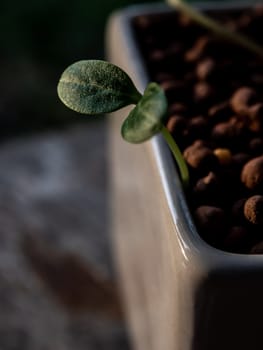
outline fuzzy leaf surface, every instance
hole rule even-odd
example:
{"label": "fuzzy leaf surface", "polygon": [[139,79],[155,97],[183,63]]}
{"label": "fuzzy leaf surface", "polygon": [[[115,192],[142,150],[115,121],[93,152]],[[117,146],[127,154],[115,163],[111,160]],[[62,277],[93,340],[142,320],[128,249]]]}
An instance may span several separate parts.
{"label": "fuzzy leaf surface", "polygon": [[145,141],[149,139],[160,131],[163,125],[163,122],[166,116],[167,110],[167,100],[163,90],[158,84],[154,83],[150,83],[146,88],[143,96],[134,109],[130,113],[124,122],[122,126],[122,135],[125,140],[132,143],[140,143]]}
{"label": "fuzzy leaf surface", "polygon": [[137,90],[129,76],[120,68],[108,62],[99,60],[83,60],[75,63],[68,67],[63,73],[57,87],[59,97],[66,106],[77,112],[85,114],[95,114],[108,113],[131,104],[136,104],[141,97],[141,95]]}

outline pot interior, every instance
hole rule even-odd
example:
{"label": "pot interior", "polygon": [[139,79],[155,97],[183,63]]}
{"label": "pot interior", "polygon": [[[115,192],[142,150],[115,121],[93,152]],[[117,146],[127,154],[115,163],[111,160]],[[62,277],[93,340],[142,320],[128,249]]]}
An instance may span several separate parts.
{"label": "pot interior", "polygon": [[[139,49],[148,73],[149,80],[158,82],[164,88],[169,104],[168,114],[166,124],[180,148],[188,165],[190,173],[190,186],[185,191],[186,200],[199,234],[207,243],[216,248],[233,253],[252,254],[259,254],[263,252],[263,105],[263,62],[261,58],[232,43],[217,37],[182,14],[174,12],[137,15],[132,22],[133,32],[139,44]],[[209,15],[231,30],[236,30],[262,45],[263,7],[214,11],[208,11]]]}

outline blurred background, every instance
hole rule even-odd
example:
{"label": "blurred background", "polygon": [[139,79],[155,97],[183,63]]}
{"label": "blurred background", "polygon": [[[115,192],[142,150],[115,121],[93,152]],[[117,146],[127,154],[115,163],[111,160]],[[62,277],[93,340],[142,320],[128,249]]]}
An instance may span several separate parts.
{"label": "blurred background", "polygon": [[[16,0],[12,1],[2,0],[0,7],[0,34],[1,46],[0,50],[1,74],[1,115],[8,109],[9,119],[1,118],[1,138],[32,129],[42,129],[64,124],[66,119],[71,122],[72,114],[57,101],[56,88],[57,81],[61,73],[70,63],[83,58],[104,58],[104,31],[107,18],[112,11],[124,6],[147,1],[125,0],[114,0],[110,1],[104,0],[91,1],[83,0],[70,1],[64,0],[30,0],[23,2]],[[19,105],[20,113],[15,112]],[[76,122],[76,114],[73,121]],[[77,121],[83,121],[82,117]],[[37,117],[34,115],[37,110]]]}
{"label": "blurred background", "polygon": [[91,119],[72,113],[63,106],[57,98],[56,85],[63,70],[70,64],[79,59],[104,57],[104,31],[107,18],[112,10],[137,2],[125,0],[74,0],[44,0],[10,1],[2,0],[0,6],[0,201],[0,350],[57,350],[130,349],[116,284],[108,228],[109,219],[108,214],[109,204],[107,174],[107,125],[101,118]]}

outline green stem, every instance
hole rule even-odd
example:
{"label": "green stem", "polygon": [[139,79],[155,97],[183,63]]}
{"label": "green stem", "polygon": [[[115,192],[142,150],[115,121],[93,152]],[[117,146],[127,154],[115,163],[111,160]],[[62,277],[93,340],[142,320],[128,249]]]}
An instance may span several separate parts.
{"label": "green stem", "polygon": [[175,158],[176,162],[178,166],[184,188],[187,188],[189,183],[189,173],[188,168],[181,152],[179,148],[167,128],[163,125],[161,131],[162,134],[166,141],[169,146],[169,147]]}
{"label": "green stem", "polygon": [[234,32],[221,25],[203,13],[200,12],[191,6],[186,3],[182,0],[167,0],[168,4],[174,7],[176,7],[181,11],[186,14],[195,21],[214,32],[217,35],[240,46],[257,55],[263,58],[263,47],[254,42],[247,37],[238,33]]}

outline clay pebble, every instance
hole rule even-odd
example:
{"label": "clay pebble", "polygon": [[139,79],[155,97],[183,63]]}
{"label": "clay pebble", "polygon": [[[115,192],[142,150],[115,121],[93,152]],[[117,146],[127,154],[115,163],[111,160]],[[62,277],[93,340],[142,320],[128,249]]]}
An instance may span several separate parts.
{"label": "clay pebble", "polygon": [[244,215],[247,220],[251,223],[255,225],[262,225],[263,223],[263,196],[259,195],[255,195],[249,198],[248,198],[244,205]]}

